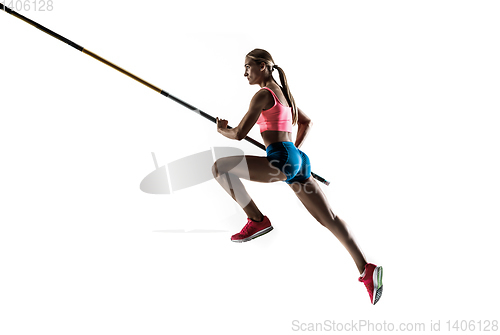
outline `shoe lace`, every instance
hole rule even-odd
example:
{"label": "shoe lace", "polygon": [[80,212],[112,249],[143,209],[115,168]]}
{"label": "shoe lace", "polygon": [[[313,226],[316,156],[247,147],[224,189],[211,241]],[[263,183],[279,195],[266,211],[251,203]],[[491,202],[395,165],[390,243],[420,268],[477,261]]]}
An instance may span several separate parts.
{"label": "shoe lace", "polygon": [[240,233],[243,234],[247,234],[248,232],[248,228],[250,227],[251,223],[251,222],[252,221],[248,220],[247,224],[243,227]]}
{"label": "shoe lace", "polygon": [[370,296],[371,297],[372,297],[373,291],[373,285],[368,281],[359,280],[364,284],[366,289]]}
{"label": "shoe lace", "polygon": [[372,293],[372,291],[369,284],[367,282],[363,282],[367,291],[370,293]]}

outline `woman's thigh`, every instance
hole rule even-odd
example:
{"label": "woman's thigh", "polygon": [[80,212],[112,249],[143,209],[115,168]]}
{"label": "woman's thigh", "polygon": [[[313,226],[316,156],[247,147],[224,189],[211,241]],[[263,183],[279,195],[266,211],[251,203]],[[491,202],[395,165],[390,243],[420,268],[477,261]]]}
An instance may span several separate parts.
{"label": "woman's thigh", "polygon": [[266,183],[286,180],[286,175],[279,169],[271,165],[267,158],[262,156],[238,155],[240,156],[234,156],[221,158],[216,161],[213,168],[214,176],[217,176],[227,172],[235,175],[241,178],[253,181]]}

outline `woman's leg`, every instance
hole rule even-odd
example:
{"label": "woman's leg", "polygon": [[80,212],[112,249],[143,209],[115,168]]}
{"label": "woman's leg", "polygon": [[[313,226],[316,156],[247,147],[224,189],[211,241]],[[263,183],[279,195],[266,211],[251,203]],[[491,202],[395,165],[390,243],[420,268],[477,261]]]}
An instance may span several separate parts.
{"label": "woman's leg", "polygon": [[365,257],[353,237],[349,232],[349,228],[344,221],[334,214],[330,206],[326,197],[318,184],[312,176],[301,182],[295,182],[289,185],[294,191],[299,199],[315,219],[332,232],[347,250],[355,262],[360,274],[363,272],[367,263]]}
{"label": "woman's leg", "polygon": [[266,183],[285,180],[287,175],[271,165],[266,157],[254,156],[244,156],[234,156],[221,158],[216,161],[212,167],[212,173],[217,181],[236,202],[240,205],[247,215],[247,217],[255,221],[262,221],[263,215],[251,198],[240,179],[241,178],[253,181]]}

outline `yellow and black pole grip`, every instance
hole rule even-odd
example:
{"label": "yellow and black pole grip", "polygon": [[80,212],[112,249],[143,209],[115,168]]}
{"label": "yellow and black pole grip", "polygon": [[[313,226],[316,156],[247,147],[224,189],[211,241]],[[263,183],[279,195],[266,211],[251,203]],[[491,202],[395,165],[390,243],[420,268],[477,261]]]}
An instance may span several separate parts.
{"label": "yellow and black pole grip", "polygon": [[[12,15],[26,22],[40,30],[69,45],[82,52],[92,57],[137,81],[163,95],[204,117],[216,124],[216,119],[208,114],[189,104],[161,89],[138,77],[124,69],[114,64],[92,52],[64,37],[14,11],[0,2],[0,10]],[[245,140],[255,145],[264,150],[266,150],[265,146],[257,141],[247,136]],[[331,184],[323,178],[311,172],[311,175],[316,179],[326,185]],[[230,130],[231,127],[227,126]]]}

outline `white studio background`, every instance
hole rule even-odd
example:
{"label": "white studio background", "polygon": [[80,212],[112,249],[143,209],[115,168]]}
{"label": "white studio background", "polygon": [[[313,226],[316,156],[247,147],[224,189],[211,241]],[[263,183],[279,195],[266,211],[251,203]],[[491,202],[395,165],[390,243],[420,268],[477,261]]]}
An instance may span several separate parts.
{"label": "white studio background", "polygon": [[[257,88],[244,80],[244,55],[254,48],[266,48],[285,71],[297,104],[314,120],[314,127],[302,148],[311,158],[313,171],[331,181],[330,187],[323,186],[334,211],[350,225],[369,261],[385,266],[384,294],[377,306],[372,306],[352,260],[334,236],[312,218],[284,183],[266,184],[243,182],[261,210],[273,221],[274,232],[246,244],[231,243],[229,238],[246,224],[246,216],[214,180],[170,195],[150,195],[139,190],[140,181],[155,168],[151,153],[155,152],[159,166],[217,146],[234,146],[251,155],[266,154],[247,142],[232,141],[217,133],[214,124],[148,88],[8,14],[0,12],[0,97],[0,139],[2,146],[0,173],[0,330],[1,334],[199,334],[293,334],[292,322],[308,323],[366,321],[377,323],[425,323],[440,321],[444,331],[448,320],[498,320],[495,304],[500,298],[497,284],[499,178],[498,131],[500,60],[500,4],[495,1],[278,1],[254,2],[226,1],[125,1],[105,0],[98,2],[54,1],[53,11],[18,11],[22,14],[210,114],[237,126]],[[261,141],[257,125],[249,135]],[[188,233],[202,229],[214,230],[210,233]]]}

